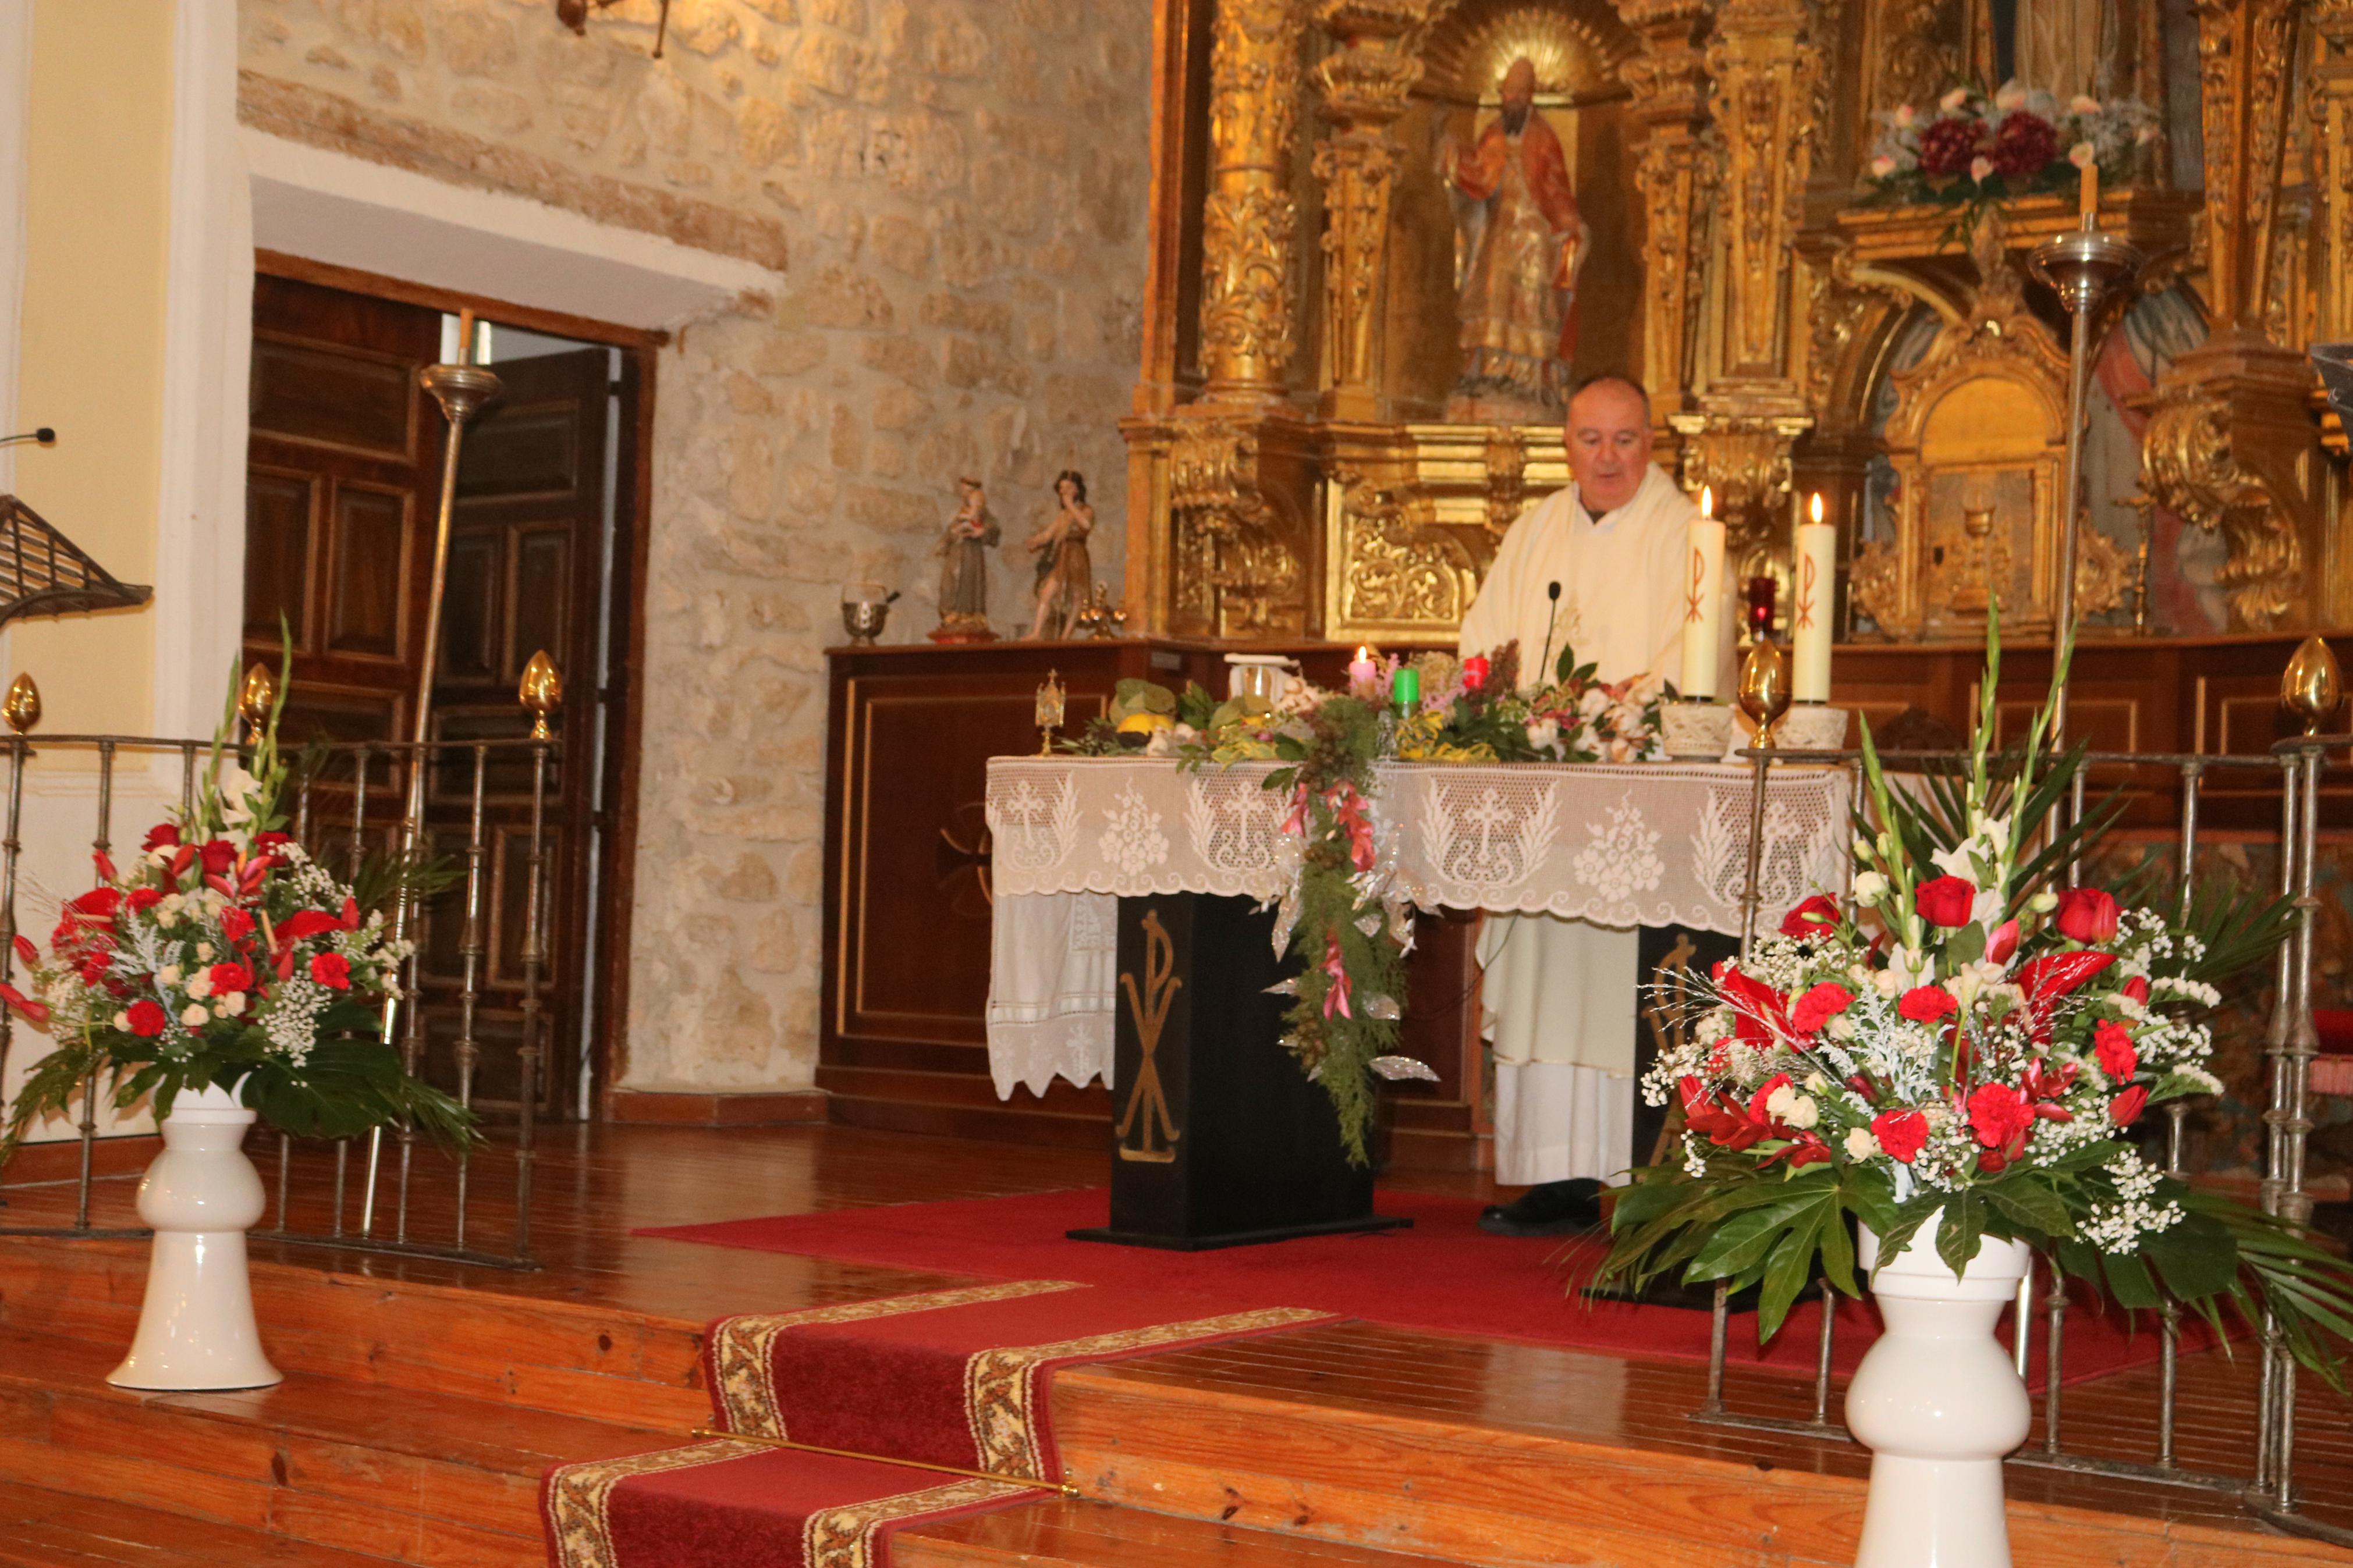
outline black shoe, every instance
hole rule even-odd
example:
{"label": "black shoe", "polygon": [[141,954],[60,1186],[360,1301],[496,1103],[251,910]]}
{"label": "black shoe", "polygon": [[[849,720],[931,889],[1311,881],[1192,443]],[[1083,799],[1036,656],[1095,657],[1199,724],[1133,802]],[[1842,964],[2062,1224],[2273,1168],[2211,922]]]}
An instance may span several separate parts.
{"label": "black shoe", "polygon": [[1525,1237],[1572,1235],[1599,1229],[1603,1222],[1599,1198],[1603,1186],[1596,1180],[1581,1178],[1544,1184],[1531,1187],[1511,1205],[1488,1205],[1480,1215],[1479,1226],[1483,1232],[1501,1236]]}

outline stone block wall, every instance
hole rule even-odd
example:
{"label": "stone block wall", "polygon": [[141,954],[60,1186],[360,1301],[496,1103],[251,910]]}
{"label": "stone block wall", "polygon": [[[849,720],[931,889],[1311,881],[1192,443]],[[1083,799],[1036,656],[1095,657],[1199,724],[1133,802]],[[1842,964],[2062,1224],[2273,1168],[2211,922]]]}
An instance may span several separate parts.
{"label": "stone block wall", "polygon": [[655,0],[622,0],[573,36],[546,0],[241,0],[241,118],[260,130],[465,184],[522,195],[776,268],[780,290],[688,326],[659,357],[646,647],[646,705],[626,1082],[725,1088],[796,1088],[812,1079],[818,1018],[825,645],[839,639],[839,585],[868,575],[904,588],[890,637],[913,640],[934,624],[936,540],[960,473],[984,478],[1006,537],[993,562],[991,609],[1001,628],[1027,622],[1031,567],[1020,540],[1043,516],[1057,469],[1085,472],[1098,512],[1096,575],[1121,583],[1124,453],[1115,427],[1137,370],[1144,270],[1152,0],[672,0],[664,58],[654,60]]}

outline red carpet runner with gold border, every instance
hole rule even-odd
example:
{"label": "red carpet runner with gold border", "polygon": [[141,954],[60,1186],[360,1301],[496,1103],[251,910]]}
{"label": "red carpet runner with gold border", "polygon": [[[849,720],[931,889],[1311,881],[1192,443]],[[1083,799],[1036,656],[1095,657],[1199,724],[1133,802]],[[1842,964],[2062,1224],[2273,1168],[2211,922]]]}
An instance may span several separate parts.
{"label": "red carpet runner with gold border", "polygon": [[[886,1568],[891,1532],[908,1524],[986,1510],[1047,1495],[1060,1479],[1045,1387],[1053,1369],[1261,1334],[1332,1320],[1330,1313],[1285,1307],[1183,1318],[1184,1296],[1031,1279],[718,1321],[707,1334],[704,1370],[717,1431],[741,1435],[616,1459],[556,1467],[546,1478],[542,1499],[553,1568]],[[783,1448],[760,1439],[785,1439],[807,1448]]]}

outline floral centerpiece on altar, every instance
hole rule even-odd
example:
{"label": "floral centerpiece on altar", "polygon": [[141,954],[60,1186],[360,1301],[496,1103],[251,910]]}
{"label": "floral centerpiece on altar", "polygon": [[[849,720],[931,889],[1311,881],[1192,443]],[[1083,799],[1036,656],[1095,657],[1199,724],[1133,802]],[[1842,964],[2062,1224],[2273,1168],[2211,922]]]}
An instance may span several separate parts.
{"label": "floral centerpiece on altar", "polygon": [[2132,155],[2157,137],[2159,122],[2157,112],[2136,100],[2077,96],[2063,106],[2049,93],[2010,82],[1989,94],[1974,86],[1956,86],[1926,109],[1906,103],[1873,115],[1878,127],[1865,181],[1874,198],[1899,205],[1977,205],[2003,197],[2074,190],[2084,167],[2096,163],[2104,179],[2120,183],[2131,171]]}
{"label": "floral centerpiece on altar", "polygon": [[[1107,711],[1062,749],[1082,755],[1142,754],[1166,757],[1187,768],[1274,761],[1264,785],[1291,797],[1282,832],[1296,847],[1296,877],[1276,905],[1275,943],[1302,965],[1279,989],[1292,997],[1282,1043],[1331,1097],[1351,1159],[1363,1163],[1374,1102],[1373,1078],[1429,1076],[1427,1066],[1395,1053],[1402,1011],[1404,959],[1411,945],[1411,899],[1377,840],[1371,813],[1376,767],[1386,762],[1456,763],[1651,762],[1664,758],[1659,715],[1673,687],[1647,678],[1599,682],[1595,666],[1565,648],[1555,661],[1551,683],[1520,690],[1516,642],[1473,661],[1440,652],[1372,660],[1344,692],[1294,685],[1279,703],[1250,696],[1219,701],[1195,683],[1180,694],[1139,679],[1121,680]],[[1398,675],[1409,669],[1414,678],[1405,702],[1394,700]]]}
{"label": "floral centerpiece on altar", "polygon": [[2336,1341],[2353,1339],[2353,1268],[2275,1219],[2164,1173],[2134,1145],[2150,1106],[2221,1089],[2206,1067],[2217,987],[2254,964],[2284,937],[2288,907],[2230,893],[2187,909],[2140,905],[2144,890],[2063,886],[2068,868],[2114,814],[2101,811],[2037,844],[2036,830],[2067,795],[2082,750],[2046,758],[2047,702],[2015,757],[1989,757],[2000,650],[1993,634],[1967,776],[1931,779],[1924,798],[1892,787],[1864,725],[1866,804],[1859,806],[1852,910],[1820,896],[1805,902],[1746,957],[1719,966],[1705,987],[1697,1024],[1643,1081],[1647,1098],[1681,1110],[1683,1160],[1638,1173],[1613,1212],[1613,1244],[1599,1275],[1639,1286],[1672,1272],[1685,1282],[1760,1287],[1759,1337],[1770,1337],[1810,1279],[1860,1295],[1850,1218],[1876,1232],[1883,1265],[1934,1221],[1935,1254],[1960,1276],[1988,1237],[2026,1242],[2127,1309],[2180,1303],[2216,1323],[2226,1302],[2253,1323],[2270,1316],[2297,1358],[2336,1380]]}
{"label": "floral centerpiece on altar", "polygon": [[20,934],[16,955],[31,969],[30,994],[0,984],[0,1000],[54,1037],[57,1047],[32,1066],[7,1120],[7,1149],[37,1117],[64,1111],[87,1079],[107,1078],[122,1110],[148,1096],[160,1121],[180,1096],[212,1088],[235,1091],[273,1126],[298,1135],[343,1137],[398,1121],[461,1144],[473,1137],[471,1112],[407,1073],[382,1034],[382,1013],[411,944],[393,939],[381,904],[408,889],[429,892],[436,873],[406,863],[364,873],[371,898],[325,869],[287,831],[282,804],[290,772],[276,741],[286,683],[252,747],[249,772],[227,743],[237,714],[234,695],[200,774],[193,804],[152,828],[126,866],[95,854],[99,886],[64,903],[46,956]]}

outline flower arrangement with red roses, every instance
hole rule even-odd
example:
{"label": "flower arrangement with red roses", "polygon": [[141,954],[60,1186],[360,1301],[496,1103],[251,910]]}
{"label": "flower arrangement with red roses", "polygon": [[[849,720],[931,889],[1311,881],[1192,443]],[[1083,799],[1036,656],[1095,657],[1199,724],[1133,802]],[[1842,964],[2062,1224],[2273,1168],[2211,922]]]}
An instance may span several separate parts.
{"label": "flower arrangement with red roses", "polygon": [[2271,1313],[2298,1357],[2335,1381],[2337,1342],[2353,1340],[2353,1269],[2279,1221],[2172,1177],[2146,1160],[2131,1140],[2150,1106],[2221,1089],[2206,1066],[2212,1042],[2200,1016],[2219,1002],[2218,984],[2257,963],[2285,933],[2286,904],[2227,893],[2185,911],[2136,905],[2142,890],[2061,886],[2104,814],[2038,844],[2031,831],[2066,795],[2082,754],[2046,755],[2047,704],[2021,752],[1997,763],[1987,753],[2000,650],[1992,634],[1975,745],[1965,777],[1932,778],[1925,799],[1891,788],[1864,725],[1865,803],[1858,812],[1851,908],[1820,896],[1793,910],[1778,932],[1715,970],[1680,1046],[1664,1052],[1642,1085],[1649,1100],[1681,1110],[1683,1160],[1641,1172],[1616,1205],[1603,1279],[1761,1285],[1760,1335],[1771,1335],[1801,1287],[1816,1277],[1859,1295],[1850,1218],[1873,1227],[1892,1258],[1935,1215],[1937,1254],[1962,1273],[1985,1236],[2025,1241],[2129,1309],[2180,1302],[2213,1321],[2226,1301],[2253,1323]]}
{"label": "flower arrangement with red roses", "polygon": [[[364,909],[353,889],[323,868],[287,832],[280,804],[290,773],[275,739],[286,685],[281,678],[279,702],[252,746],[250,773],[228,745],[235,699],[201,772],[193,805],[147,832],[136,857],[118,868],[103,851],[95,856],[100,886],[64,903],[46,956],[21,934],[15,952],[30,971],[30,993],[0,984],[0,1001],[55,1039],[55,1049],[33,1064],[7,1121],[7,1148],[37,1117],[63,1112],[91,1074],[111,1079],[119,1108],[150,1096],[159,1120],[180,1094],[213,1086],[235,1090],[270,1124],[295,1134],[343,1137],[396,1120],[457,1142],[472,1138],[472,1116],[454,1100],[411,1077],[381,1036],[382,1010],[411,944],[393,941],[383,910]],[[430,877],[396,868],[388,880],[417,886]]]}

